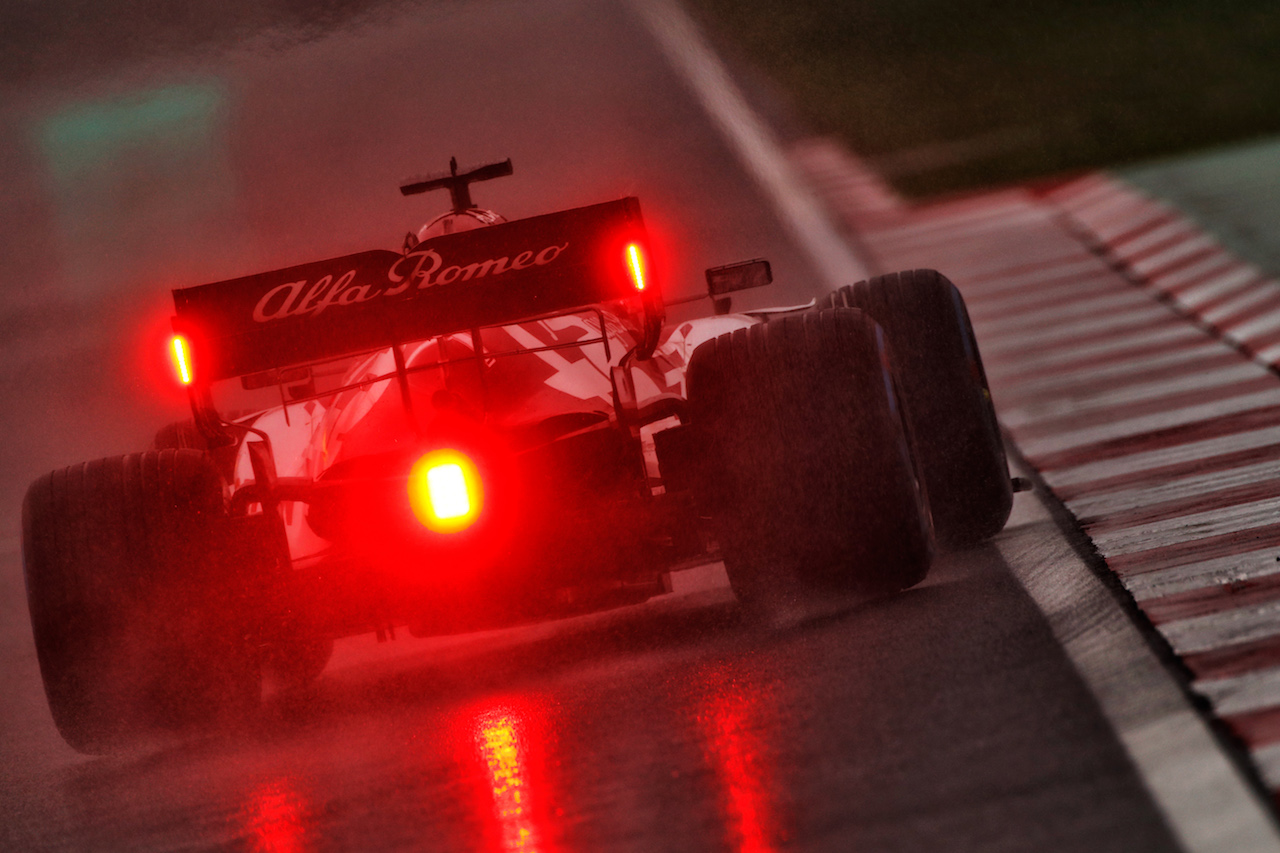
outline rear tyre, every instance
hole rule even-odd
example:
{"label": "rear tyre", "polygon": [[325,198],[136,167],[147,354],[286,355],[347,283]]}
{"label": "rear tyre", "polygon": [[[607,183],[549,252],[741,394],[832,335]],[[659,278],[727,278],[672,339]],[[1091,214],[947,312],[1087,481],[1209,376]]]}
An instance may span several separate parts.
{"label": "rear tyre", "polygon": [[906,588],[924,579],[932,557],[932,527],[896,396],[883,333],[860,311],[842,309],[782,318],[723,335],[698,347],[688,367],[690,418],[704,452],[696,485],[699,501],[712,515],[732,588],[746,604],[760,603],[791,584],[877,594]]}
{"label": "rear tyre", "polygon": [[29,607],[40,666],[53,718],[67,743],[85,753],[104,753],[129,748],[160,732],[213,723],[251,708],[260,698],[260,683],[256,662],[246,638],[248,603],[223,572],[218,522],[225,517],[220,481],[208,459],[197,450],[164,450],[98,460],[55,471],[32,483],[23,505],[23,555]]}
{"label": "rear tyre", "polygon": [[268,679],[281,689],[288,691],[303,689],[318,679],[330,660],[335,645],[331,638],[315,633],[294,632],[278,639],[268,651],[264,664],[264,669]]}
{"label": "rear tyre", "polygon": [[1003,529],[1012,508],[1012,488],[1005,452],[972,326],[962,298],[954,284],[935,270],[921,269],[884,275],[841,288],[825,299],[825,307],[853,307],[870,314],[883,329],[893,354],[925,479],[939,541],[960,547],[983,541]]}
{"label": "rear tyre", "polygon": [[203,451],[208,450],[208,441],[200,432],[191,418],[166,425],[156,432],[152,444],[151,450],[180,449],[193,449]]}

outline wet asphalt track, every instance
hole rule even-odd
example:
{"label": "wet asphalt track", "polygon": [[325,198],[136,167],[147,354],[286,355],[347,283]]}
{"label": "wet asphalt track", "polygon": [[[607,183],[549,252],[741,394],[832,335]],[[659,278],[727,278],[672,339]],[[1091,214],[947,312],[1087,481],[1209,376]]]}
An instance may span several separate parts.
{"label": "wet asphalt track", "polygon": [[[943,562],[928,584],[892,600],[775,628],[745,623],[725,588],[696,592],[613,613],[496,634],[377,647],[371,638],[345,644],[324,678],[305,695],[270,698],[262,718],[239,733],[163,747],[132,758],[84,760],[50,749],[42,767],[25,767],[22,790],[6,806],[9,830],[24,845],[87,849],[193,849],[228,846],[259,850],[331,849],[532,850],[872,849],[877,850],[1169,850],[1171,841],[1083,687],[1037,614],[990,550]],[[34,676],[23,670],[23,691],[35,692]],[[42,727],[32,737],[55,738]]]}
{"label": "wet asphalt track", "polygon": [[23,600],[16,511],[27,482],[52,467],[143,447],[156,427],[183,414],[182,399],[148,371],[169,288],[367,248],[390,247],[440,204],[399,198],[398,180],[441,168],[452,153],[464,164],[512,156],[517,176],[476,189],[479,201],[513,217],[635,193],[664,243],[671,295],[693,291],[706,264],[767,255],[782,286],[750,298],[758,304],[801,301],[824,289],[628,8],[609,3],[377,5],[352,17],[340,6],[316,18],[290,12],[286,26],[265,34],[249,17],[159,24],[82,9],[53,30],[31,27],[33,48],[7,52],[0,129],[0,264],[9,274],[0,302],[0,610],[0,849],[775,849],[1139,850],[1172,848],[1172,841],[1097,708],[1034,608],[991,547],[943,559],[927,583],[893,600],[760,624],[745,621],[718,575],[702,573],[691,590],[625,610],[492,634],[378,645],[370,637],[346,641],[315,688],[300,696],[269,696],[262,715],[239,730],[113,759],[83,759],[60,743],[44,705]]}

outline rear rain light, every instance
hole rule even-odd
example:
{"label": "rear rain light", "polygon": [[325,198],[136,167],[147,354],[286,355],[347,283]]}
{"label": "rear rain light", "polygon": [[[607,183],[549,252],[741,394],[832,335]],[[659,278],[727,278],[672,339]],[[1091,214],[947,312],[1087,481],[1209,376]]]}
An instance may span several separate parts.
{"label": "rear rain light", "polygon": [[647,271],[643,251],[638,243],[631,243],[626,246],[625,256],[629,272],[634,286],[637,291],[645,291],[647,281]]}
{"label": "rear rain light", "polygon": [[186,339],[180,335],[172,337],[171,344],[171,353],[177,377],[182,385],[191,385],[194,376],[191,359],[190,346]]}
{"label": "rear rain light", "polygon": [[464,517],[471,512],[469,492],[461,466],[451,463],[433,466],[427,470],[427,485],[431,506],[431,512],[436,518],[448,520]]}
{"label": "rear rain light", "polygon": [[440,533],[458,532],[470,526],[478,517],[483,503],[483,489],[475,464],[463,453],[449,448],[430,452],[419,459],[412,468],[408,482],[408,495],[411,508],[416,518],[427,528]]}

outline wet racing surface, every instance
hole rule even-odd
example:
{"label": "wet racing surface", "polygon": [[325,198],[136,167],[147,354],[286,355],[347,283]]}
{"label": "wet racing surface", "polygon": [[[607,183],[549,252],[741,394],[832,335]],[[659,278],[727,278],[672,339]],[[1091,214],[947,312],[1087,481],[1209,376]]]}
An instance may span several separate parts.
{"label": "wet racing surface", "polygon": [[0,849],[775,849],[1169,849],[1172,840],[1098,709],[993,547],[943,559],[924,585],[894,599],[759,624],[744,617],[718,575],[700,574],[699,588],[618,611],[488,634],[377,645],[371,636],[344,641],[320,682],[298,695],[269,694],[262,714],[235,731],[100,760],[77,756],[59,740],[43,700],[22,590],[17,511],[27,482],[58,465],[144,448],[158,426],[184,416],[184,398],[167,385],[157,348],[169,309],[167,289],[370,248],[392,248],[438,208],[397,194],[399,180],[442,168],[452,154],[465,165],[512,156],[517,175],[477,188],[477,200],[513,218],[635,193],[663,247],[671,297],[695,292],[705,265],[769,256],[781,286],[744,297],[742,304],[797,303],[825,290],[627,5],[569,3],[377,6],[364,15],[318,14],[299,29],[190,36],[167,48],[147,40],[172,34],[154,22],[90,17],[93,26],[130,32],[119,51],[30,31],[68,61],[7,65],[0,167],[12,197],[0,214],[0,251],[10,276],[0,301],[0,424],[7,439],[0,453],[0,648],[6,688],[0,692]]}
{"label": "wet racing surface", "polygon": [[990,548],[943,561],[929,582],[895,599],[766,626],[746,621],[724,586],[672,596],[634,608],[491,634],[427,641],[403,640],[379,648],[370,637],[346,642],[319,683],[301,695],[269,697],[261,718],[228,735],[162,746],[135,756],[87,760],[51,747],[48,767],[27,774],[6,805],[10,838],[22,847],[177,849],[227,846],[253,850],[349,849],[528,850],[579,849],[870,849],[1097,850],[1167,849],[1173,844],[1096,707],[1032,606]]}

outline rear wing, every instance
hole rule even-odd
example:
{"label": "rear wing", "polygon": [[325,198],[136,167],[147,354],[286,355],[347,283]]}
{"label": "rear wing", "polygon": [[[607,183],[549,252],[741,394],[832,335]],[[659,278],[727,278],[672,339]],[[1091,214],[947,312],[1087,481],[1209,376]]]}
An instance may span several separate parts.
{"label": "rear wing", "polygon": [[176,332],[188,339],[197,384],[328,359],[483,326],[498,325],[623,299],[636,300],[642,316],[638,357],[646,357],[655,345],[662,318],[662,301],[645,258],[646,240],[638,200],[631,197],[426,240],[408,252],[370,251],[211,284],[174,290]]}

